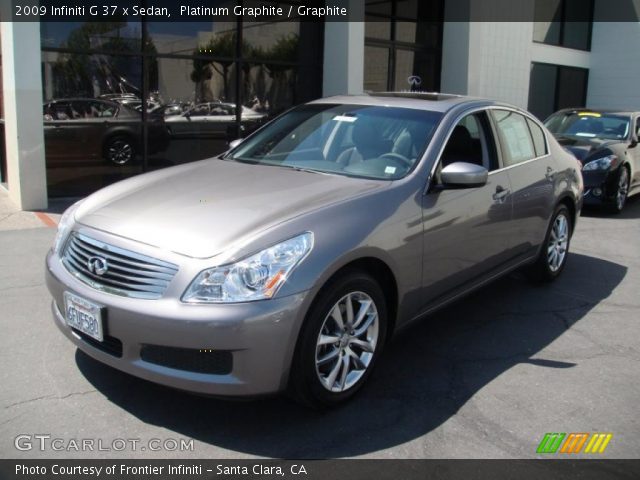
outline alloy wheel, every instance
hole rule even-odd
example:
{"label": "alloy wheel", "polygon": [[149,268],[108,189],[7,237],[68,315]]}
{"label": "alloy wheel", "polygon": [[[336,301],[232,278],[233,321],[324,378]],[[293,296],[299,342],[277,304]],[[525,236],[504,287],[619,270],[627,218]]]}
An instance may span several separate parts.
{"label": "alloy wheel", "polygon": [[133,155],[133,148],[127,141],[123,140],[114,140],[109,146],[107,151],[109,160],[114,163],[118,165],[123,165],[127,163],[132,159]]}
{"label": "alloy wheel", "polygon": [[624,206],[628,192],[629,184],[629,179],[627,170],[625,167],[621,167],[622,169],[619,177],[618,184],[618,188],[616,194],[616,206],[618,210],[622,210]]}
{"label": "alloy wheel", "polygon": [[355,385],[364,375],[372,361],[378,340],[379,334],[379,322],[378,311],[372,298],[365,293],[357,291],[349,293],[336,302],[325,318],[316,343],[316,354],[315,358],[317,375],[325,389],[337,393],[346,391]]}
{"label": "alloy wheel", "polygon": [[547,259],[549,268],[553,272],[557,272],[562,266],[566,257],[569,238],[569,223],[567,217],[561,212],[555,219],[551,230],[547,247]]}

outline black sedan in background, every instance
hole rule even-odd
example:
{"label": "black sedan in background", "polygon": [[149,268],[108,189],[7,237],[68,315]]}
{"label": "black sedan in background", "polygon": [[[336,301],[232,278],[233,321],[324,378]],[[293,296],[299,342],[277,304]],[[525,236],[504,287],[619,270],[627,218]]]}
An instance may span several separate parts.
{"label": "black sedan in background", "polygon": [[[54,99],[44,104],[43,109],[46,154],[48,164],[76,162],[80,160],[103,159],[115,165],[125,165],[131,163],[142,148],[142,124],[140,112],[114,101],[88,98]],[[149,154],[165,150],[170,142],[163,116],[150,116],[148,124],[148,146]]]}
{"label": "black sedan in background", "polygon": [[628,196],[640,192],[640,149],[638,145],[640,130],[640,112],[631,112],[579,109],[565,109],[552,114],[544,123],[562,145],[576,156],[581,163],[585,189],[584,204],[601,205],[614,213],[619,213],[623,208]]}

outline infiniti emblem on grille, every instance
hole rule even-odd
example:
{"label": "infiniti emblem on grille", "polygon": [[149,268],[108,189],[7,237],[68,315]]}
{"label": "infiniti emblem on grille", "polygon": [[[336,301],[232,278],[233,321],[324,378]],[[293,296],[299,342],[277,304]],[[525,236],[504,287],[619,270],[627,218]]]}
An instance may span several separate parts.
{"label": "infiniti emblem on grille", "polygon": [[105,274],[108,269],[108,265],[107,260],[101,257],[95,256],[91,256],[87,262],[87,266],[88,270],[96,275],[101,276]]}

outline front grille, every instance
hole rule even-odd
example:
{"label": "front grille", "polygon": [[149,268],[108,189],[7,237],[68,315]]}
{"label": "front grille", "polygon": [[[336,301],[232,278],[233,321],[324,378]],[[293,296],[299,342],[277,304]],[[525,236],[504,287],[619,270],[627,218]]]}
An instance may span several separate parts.
{"label": "front grille", "polygon": [[95,339],[76,329],[72,328],[73,332],[84,341],[94,347],[102,351],[118,358],[122,357],[123,350],[123,346],[121,341],[115,337],[105,336],[102,342]]}
{"label": "front grille", "polygon": [[161,346],[153,345],[144,345],[140,352],[141,359],[147,362],[175,369],[199,373],[223,375],[229,374],[232,370],[233,359],[231,351],[203,349],[203,350]]}
{"label": "front grille", "polygon": [[[176,265],[107,244],[78,233],[72,233],[66,244],[62,260],[67,270],[80,280],[94,288],[108,293],[135,298],[152,299],[160,298],[165,291],[178,269]],[[97,258],[99,265],[105,269],[95,269]],[[92,272],[90,268],[92,263],[94,267]]]}

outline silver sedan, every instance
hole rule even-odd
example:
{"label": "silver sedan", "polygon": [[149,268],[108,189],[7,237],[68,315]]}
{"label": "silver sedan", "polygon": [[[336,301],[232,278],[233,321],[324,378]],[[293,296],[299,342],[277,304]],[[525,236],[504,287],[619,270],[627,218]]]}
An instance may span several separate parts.
{"label": "silver sedan", "polygon": [[80,349],[101,362],[147,380],[190,391],[219,396],[250,396],[285,391],[315,407],[328,407],[349,399],[365,384],[383,348],[396,331],[502,275],[522,267],[535,280],[552,281],[566,265],[571,236],[581,209],[583,186],[578,163],[529,113],[505,104],[456,96],[419,93],[389,93],[366,96],[333,97],[312,102],[291,110],[215,158],[148,173],[106,187],[71,207],[62,217],[54,246],[48,254],[46,273],[55,324]]}

